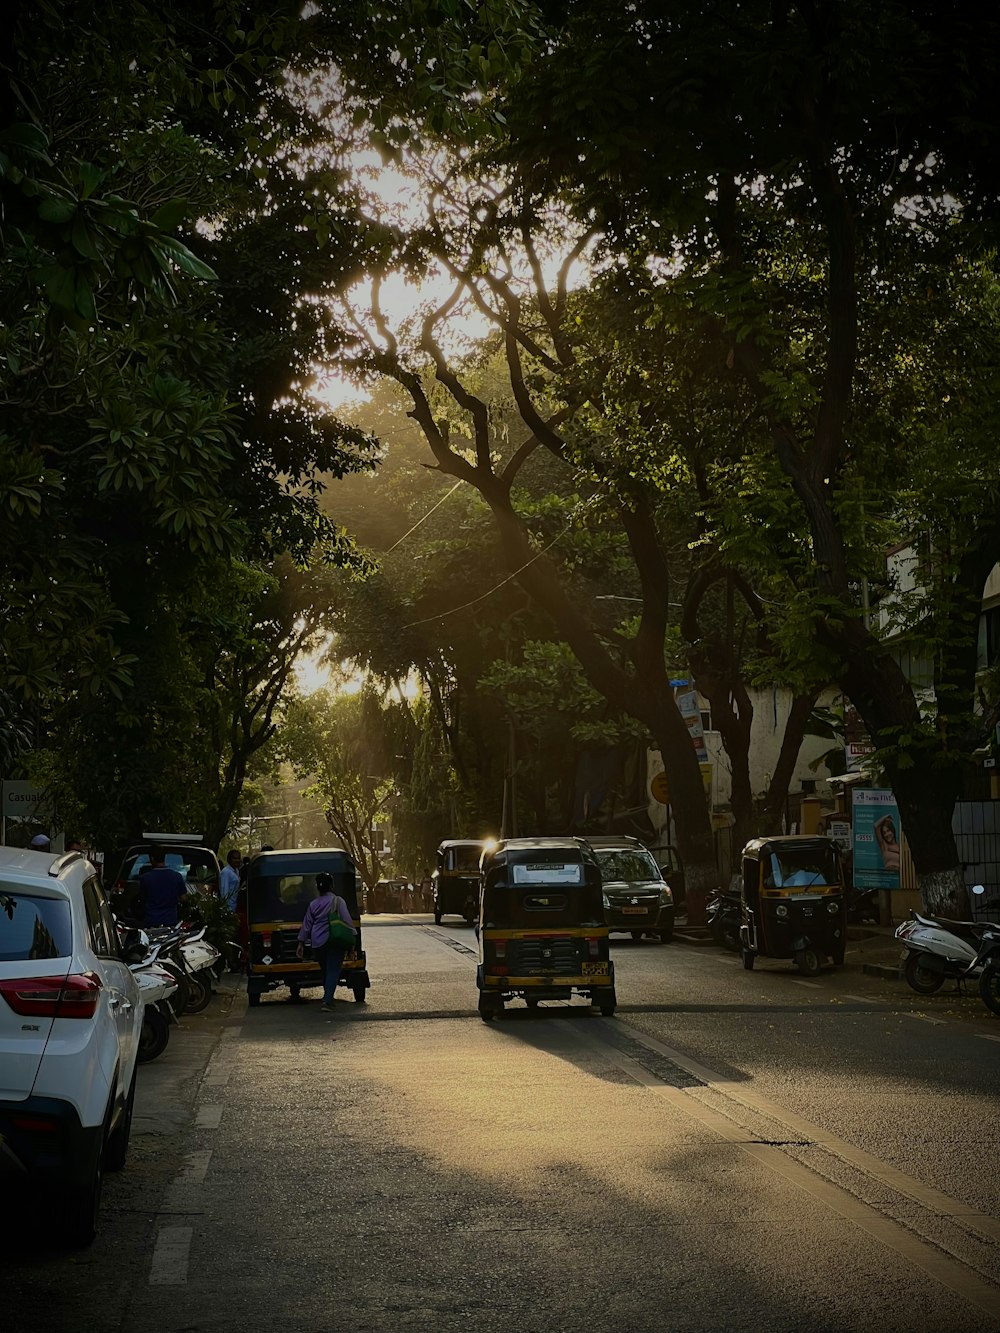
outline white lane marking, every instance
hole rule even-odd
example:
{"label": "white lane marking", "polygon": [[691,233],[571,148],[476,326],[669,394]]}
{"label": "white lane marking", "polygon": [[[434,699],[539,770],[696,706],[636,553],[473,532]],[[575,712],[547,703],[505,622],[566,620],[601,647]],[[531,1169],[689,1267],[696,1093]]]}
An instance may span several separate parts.
{"label": "white lane marking", "polygon": [[208,1104],[199,1106],[195,1122],[195,1129],[215,1129],[219,1127],[224,1107],[220,1104]]}
{"label": "white lane marking", "polygon": [[793,978],[790,983],[805,987],[817,989],[824,989],[820,983]]}
{"label": "white lane marking", "polygon": [[726,965],[735,966],[741,966],[740,960],[722,956],[720,956],[715,960]]}
{"label": "white lane marking", "polygon": [[176,1178],[175,1185],[202,1184],[205,1179],[212,1154],[212,1150],[192,1153],[186,1155],[186,1163]]}
{"label": "white lane marking", "polygon": [[158,1234],[151,1264],[149,1284],[155,1286],[179,1286],[187,1283],[190,1248],[193,1236],[193,1226],[163,1226]]}
{"label": "white lane marking", "polygon": [[225,1089],[231,1076],[231,1069],[226,1071],[212,1072],[207,1073],[203,1081],[202,1086],[215,1091]]}
{"label": "white lane marking", "polygon": [[855,1001],[868,1004],[872,1003],[877,1004],[885,1003],[873,996],[865,996],[848,993],[843,993],[843,998],[849,999]]}
{"label": "white lane marking", "polygon": [[981,1033],[973,1034],[981,1039],[989,1040],[995,1042],[1000,1042],[1000,1035]]}
{"label": "white lane marking", "polygon": [[903,1015],[903,1016],[922,1021],[936,1025],[944,1025],[947,1021],[946,1019],[911,1012]]}

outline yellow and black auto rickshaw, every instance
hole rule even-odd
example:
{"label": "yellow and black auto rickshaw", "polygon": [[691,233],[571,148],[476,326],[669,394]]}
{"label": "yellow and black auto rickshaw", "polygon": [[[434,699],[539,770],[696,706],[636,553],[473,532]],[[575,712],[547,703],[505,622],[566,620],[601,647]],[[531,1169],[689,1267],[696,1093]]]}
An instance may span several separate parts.
{"label": "yellow and black auto rickshaw", "polygon": [[444,915],[461,915],[470,926],[474,923],[478,911],[480,858],[485,845],[483,840],[442,840],[437,850],[437,864],[432,876],[433,911],[435,923],[440,924]]}
{"label": "yellow and black auto rickshaw", "polygon": [[756,956],[794,959],[802,974],[815,975],[828,957],[837,965],[843,964],[846,944],[845,886],[839,850],[832,840],[824,836],[796,835],[757,839],[748,843],[742,852],[741,913],[740,941],[743,966],[752,970]]}
{"label": "yellow and black auto rickshaw", "polygon": [[480,1016],[487,1022],[503,1014],[506,1000],[521,996],[532,1009],[543,999],[570,999],[574,993],[586,995],[606,1017],[613,1015],[616,1005],[614,966],[609,957],[608,928],[604,918],[600,870],[588,843],[574,838],[507,839],[484,851],[482,861],[477,979]]}
{"label": "yellow and black auto rickshaw", "polygon": [[250,1006],[260,1005],[262,993],[286,985],[295,1000],[302,989],[323,985],[318,962],[297,958],[298,935],[308,905],[313,899],[317,872],[324,871],[332,874],[335,892],[346,901],[357,933],[355,946],[345,957],[339,984],[353,991],[355,1001],[362,1004],[370,984],[362,940],[355,865],[350,855],[340,848],[264,851],[251,860],[241,897],[245,896],[248,942],[247,954],[248,998]]}

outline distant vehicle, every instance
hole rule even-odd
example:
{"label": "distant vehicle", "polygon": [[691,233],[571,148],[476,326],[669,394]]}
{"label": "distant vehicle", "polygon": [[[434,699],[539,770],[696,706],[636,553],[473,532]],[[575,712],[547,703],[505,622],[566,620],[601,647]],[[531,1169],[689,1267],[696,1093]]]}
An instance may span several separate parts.
{"label": "distant vehicle", "polygon": [[335,893],[347,902],[356,932],[356,945],[346,954],[338,984],[352,990],[356,1003],[364,1003],[370,982],[367,972],[357,891],[358,882],[354,861],[345,849],[335,847],[261,852],[251,861],[246,882],[246,902],[249,936],[247,972],[249,1005],[256,1008],[265,992],[287,985],[293,999],[304,989],[322,985],[319,964],[310,958],[299,960],[296,955],[299,933],[309,903],[313,900],[317,873],[324,871],[332,875]]}
{"label": "distant vehicle", "polygon": [[587,838],[600,867],[605,918],[611,931],[628,933],[637,941],[645,934],[653,935],[661,943],[667,943],[673,938],[675,906],[672,888],[649,850],[635,837],[595,836]]}
{"label": "distant vehicle", "polygon": [[187,882],[190,892],[218,893],[221,868],[219,860],[214,852],[201,844],[201,835],[168,833],[144,833],[141,841],[128,847],[113,885],[112,902],[115,913],[122,921],[141,922],[141,912],[139,894],[140,876],[150,867],[150,850],[158,846],[164,851],[166,867],[178,871]]}
{"label": "distant vehicle", "polygon": [[477,978],[480,1017],[487,1023],[503,1015],[506,1000],[521,996],[532,1009],[542,1000],[569,999],[575,994],[586,995],[605,1017],[614,1015],[616,1005],[615,970],[609,956],[608,931],[602,907],[600,872],[593,852],[585,840],[570,838],[509,839],[498,843],[483,852]]}
{"label": "distant vehicle", "polygon": [[144,1005],[139,987],[123,955],[115,922],[93,866],[78,853],[54,854],[0,847],[0,1175],[7,1191],[18,1176],[45,1207],[43,1230],[57,1232],[72,1245],[88,1245],[96,1235],[103,1172],[123,1169],[128,1151]]}
{"label": "distant vehicle", "polygon": [[367,910],[377,913],[382,912],[398,913],[408,911],[409,882],[403,879],[381,879],[367,898],[372,905]]}
{"label": "distant vehicle", "polygon": [[432,876],[432,895],[434,920],[439,925],[444,915],[460,915],[470,926],[475,922],[478,911],[480,880],[480,859],[486,845],[485,841],[452,839],[441,842],[437,850],[437,864]]}

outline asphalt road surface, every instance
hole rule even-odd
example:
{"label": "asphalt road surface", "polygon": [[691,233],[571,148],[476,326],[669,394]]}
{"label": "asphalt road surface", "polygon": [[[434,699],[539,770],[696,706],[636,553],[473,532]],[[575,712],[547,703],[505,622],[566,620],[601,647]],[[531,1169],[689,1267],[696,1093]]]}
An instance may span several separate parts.
{"label": "asphalt road surface", "polygon": [[141,1069],[132,1155],[125,1173],[107,1180],[102,1235],[89,1251],[67,1254],[6,1216],[0,1296],[0,1333],[195,1333],[509,1329],[524,1333],[741,1329],[947,1333],[1000,1329],[1000,1184],[995,1145],[1000,1068],[1000,1026],[975,999],[917,998],[901,987],[844,970],[806,981],[785,965],[760,962],[752,974],[719,950],[614,940],[620,1012],[608,1021],[584,1004],[512,1005],[503,1021],[484,1025],[476,1013],[472,930],[423,917],[376,917],[366,921],[365,938],[373,987],[366,1007],[344,998],[322,1015],[319,991],[297,1006],[278,993],[250,1012],[241,992],[220,995],[204,1015],[185,1019],[162,1059]]}

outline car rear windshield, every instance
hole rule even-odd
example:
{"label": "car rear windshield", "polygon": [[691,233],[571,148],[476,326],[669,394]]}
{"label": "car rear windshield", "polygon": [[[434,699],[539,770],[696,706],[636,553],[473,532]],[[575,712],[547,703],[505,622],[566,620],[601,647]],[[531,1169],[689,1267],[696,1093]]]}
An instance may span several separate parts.
{"label": "car rear windshield", "polygon": [[66,899],[35,896],[0,885],[0,963],[69,957],[72,952],[72,929],[70,905]]}
{"label": "car rear windshield", "polygon": [[[216,867],[210,853],[201,849],[181,847],[165,850],[165,863],[167,867],[178,872],[188,881],[200,885],[215,879],[217,875]],[[123,878],[130,880],[138,880],[142,873],[150,867],[150,855],[146,850],[132,855],[127,859]]]}
{"label": "car rear windshield", "polygon": [[650,853],[641,850],[626,848],[596,852],[603,883],[618,882],[639,882],[660,881],[662,877],[659,867]]}

